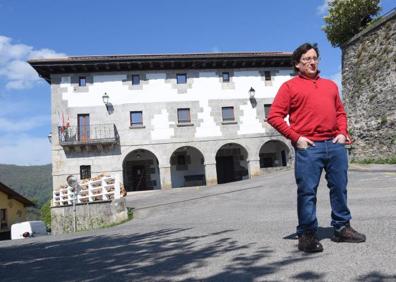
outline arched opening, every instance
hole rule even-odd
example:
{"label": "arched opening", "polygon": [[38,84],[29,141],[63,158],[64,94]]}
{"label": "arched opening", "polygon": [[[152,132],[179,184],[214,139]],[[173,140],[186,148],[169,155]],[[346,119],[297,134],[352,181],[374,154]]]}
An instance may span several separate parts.
{"label": "arched opening", "polygon": [[245,148],[238,144],[233,143],[229,143],[222,146],[218,151],[216,155],[216,163],[217,179],[219,184],[242,180],[249,178],[248,169],[248,165],[247,160],[248,154]]}
{"label": "arched opening", "polygon": [[129,153],[125,158],[123,164],[123,179],[126,191],[140,191],[157,189],[161,189],[160,179],[160,175],[158,161],[157,157],[151,152],[147,150],[142,149],[138,149]]}
{"label": "arched opening", "polygon": [[175,188],[180,187],[197,186],[201,186],[206,185],[205,176],[204,158],[201,152],[197,149],[193,147],[189,146],[184,146],[174,151],[170,159],[171,169],[171,173],[172,187]]}
{"label": "arched opening", "polygon": [[275,140],[270,140],[264,144],[261,148],[259,152],[260,164],[260,168],[277,167],[287,166],[289,158],[290,151],[287,145],[281,141]]}

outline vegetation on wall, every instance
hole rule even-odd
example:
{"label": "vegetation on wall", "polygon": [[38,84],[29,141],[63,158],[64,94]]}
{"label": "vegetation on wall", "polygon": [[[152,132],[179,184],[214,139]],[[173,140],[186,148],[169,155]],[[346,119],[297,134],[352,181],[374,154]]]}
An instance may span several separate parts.
{"label": "vegetation on wall", "polygon": [[329,14],[324,17],[325,25],[323,29],[333,47],[338,47],[345,43],[355,35],[365,28],[372,20],[377,15],[380,10],[379,4],[380,0],[334,0],[329,2]]}
{"label": "vegetation on wall", "polygon": [[47,202],[42,205],[41,210],[41,220],[43,220],[47,227],[48,228],[52,227],[51,226],[51,200],[50,198]]}

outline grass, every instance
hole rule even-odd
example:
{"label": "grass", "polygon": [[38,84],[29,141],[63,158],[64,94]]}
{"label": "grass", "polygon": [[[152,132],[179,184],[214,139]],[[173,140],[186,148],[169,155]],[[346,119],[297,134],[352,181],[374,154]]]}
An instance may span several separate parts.
{"label": "grass", "polygon": [[353,163],[360,164],[396,164],[396,157],[390,157],[392,158],[387,158],[383,159],[379,158],[380,159],[368,159],[358,160],[354,160],[350,161]]}
{"label": "grass", "polygon": [[127,208],[128,217],[127,219],[120,222],[109,224],[105,224],[100,226],[99,228],[108,228],[123,224],[124,223],[125,223],[133,219],[133,208]]}

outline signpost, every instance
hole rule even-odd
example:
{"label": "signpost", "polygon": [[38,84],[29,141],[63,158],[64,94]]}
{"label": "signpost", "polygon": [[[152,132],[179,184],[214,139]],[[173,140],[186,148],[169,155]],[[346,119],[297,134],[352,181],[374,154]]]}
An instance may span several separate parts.
{"label": "signpost", "polygon": [[76,207],[77,195],[78,195],[80,191],[80,187],[79,187],[77,178],[75,176],[71,175],[69,175],[66,180],[69,186],[72,187],[73,197],[73,229],[75,233],[77,230],[76,209]]}

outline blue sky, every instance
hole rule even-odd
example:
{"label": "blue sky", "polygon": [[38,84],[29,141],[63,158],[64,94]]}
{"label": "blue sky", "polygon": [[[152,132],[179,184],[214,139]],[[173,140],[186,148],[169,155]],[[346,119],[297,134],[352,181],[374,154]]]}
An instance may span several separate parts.
{"label": "blue sky", "polygon": [[[164,53],[219,52],[242,51],[293,51],[295,47],[304,42],[318,42],[321,53],[320,69],[323,76],[340,81],[341,53],[339,49],[331,47],[321,29],[324,23],[322,18],[327,12],[327,0],[238,0],[143,0],[83,1],[71,0],[65,1],[43,0],[0,0],[0,163],[27,165],[47,164],[51,162],[50,147],[47,137],[50,131],[50,86],[44,81],[25,63],[27,59],[71,55],[151,54]],[[386,12],[395,7],[395,0],[381,0],[382,12]]]}

